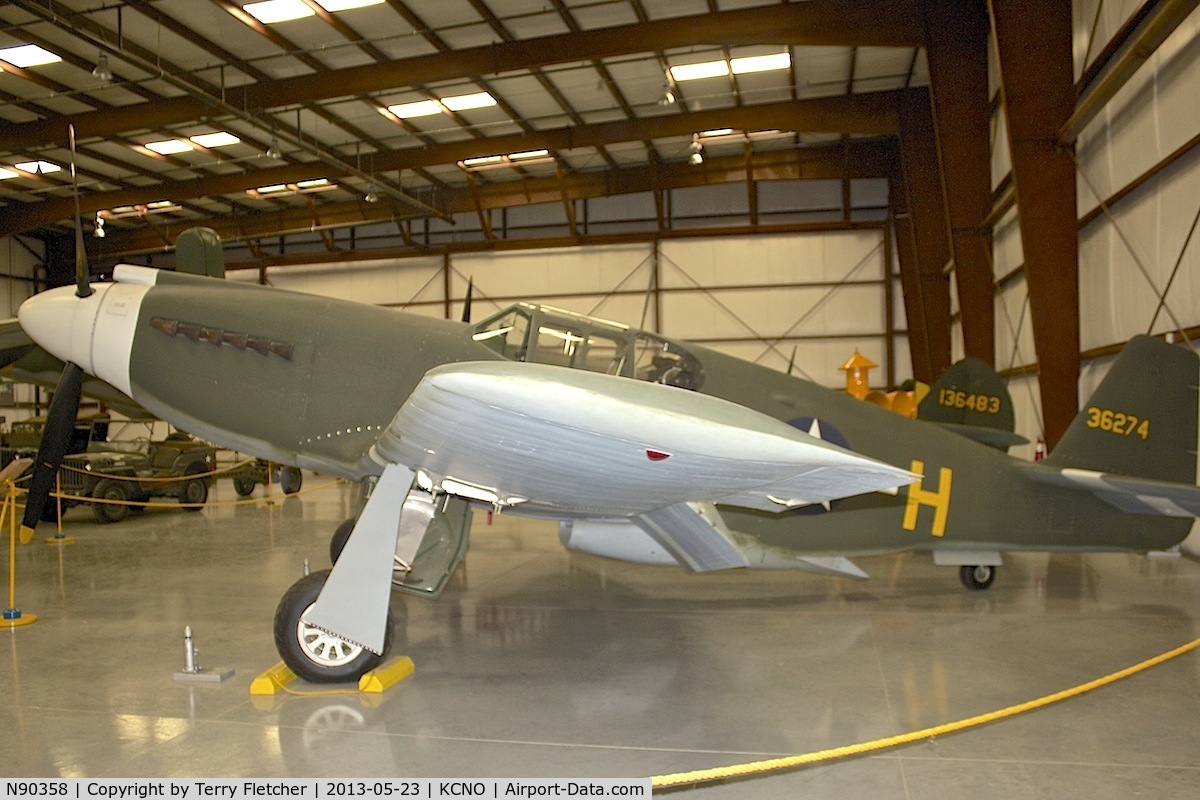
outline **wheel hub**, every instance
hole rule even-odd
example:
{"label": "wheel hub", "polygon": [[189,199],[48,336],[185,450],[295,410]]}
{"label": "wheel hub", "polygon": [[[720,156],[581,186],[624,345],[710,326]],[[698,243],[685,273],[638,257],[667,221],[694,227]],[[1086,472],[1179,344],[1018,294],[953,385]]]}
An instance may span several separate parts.
{"label": "wheel hub", "polygon": [[[355,659],[363,652],[363,648],[332,635],[303,621],[304,614],[297,623],[296,635],[299,646],[309,660],[323,667],[338,667],[349,663]],[[305,615],[309,609],[305,609]]]}

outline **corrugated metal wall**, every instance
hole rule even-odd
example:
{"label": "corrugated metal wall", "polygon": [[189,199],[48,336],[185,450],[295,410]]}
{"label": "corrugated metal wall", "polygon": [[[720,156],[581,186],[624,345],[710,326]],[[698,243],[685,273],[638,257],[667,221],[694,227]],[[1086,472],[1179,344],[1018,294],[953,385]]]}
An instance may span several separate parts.
{"label": "corrugated metal wall", "polygon": [[[1200,207],[1200,147],[1196,147],[1111,206],[1111,217],[1102,212],[1080,229],[1080,290],[1081,346],[1084,351],[1125,341],[1139,333],[1168,331],[1178,326],[1165,311],[1156,314],[1159,298],[1178,262],[1178,270],[1165,301],[1182,328],[1200,324],[1200,240],[1183,247]],[[1192,13],[1079,137],[1076,149],[1079,218],[1084,219],[1105,201],[1132,185],[1200,133],[1200,13]],[[997,365],[1000,369],[1034,362],[1025,280],[1018,275],[999,293],[996,318]],[[1086,0],[1074,3],[1076,75],[1090,62],[1141,3]],[[1040,434],[1040,412],[1036,376],[1016,376],[1010,381],[1020,432],[1032,439]],[[998,280],[1024,263],[1014,212],[1010,212],[994,230],[994,272]],[[996,183],[1008,172],[1008,152],[1002,112],[994,123],[993,174]],[[1087,398],[1109,368],[1110,358],[1084,362],[1080,384],[1080,398]],[[1031,446],[1013,451],[1029,457]]]}

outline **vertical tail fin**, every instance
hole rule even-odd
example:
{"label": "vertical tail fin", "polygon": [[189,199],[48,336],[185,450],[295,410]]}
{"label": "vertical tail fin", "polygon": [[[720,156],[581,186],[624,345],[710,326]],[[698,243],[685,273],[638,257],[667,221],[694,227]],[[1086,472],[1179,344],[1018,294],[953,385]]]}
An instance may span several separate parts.
{"label": "vertical tail fin", "polygon": [[219,236],[213,229],[205,227],[193,227],[185,230],[178,235],[176,243],[176,271],[217,278],[224,278],[223,250]]}
{"label": "vertical tail fin", "polygon": [[1014,432],[1015,422],[1013,403],[1003,379],[985,362],[974,358],[966,358],[956,363],[937,380],[918,407],[918,418],[938,424],[972,439],[1003,450],[1026,441]]}
{"label": "vertical tail fin", "polygon": [[1195,484],[1196,476],[1200,358],[1189,349],[1170,345],[1149,336],[1137,336],[1126,345],[1104,379],[1044,464],[1056,468],[1074,468],[1150,479]]}

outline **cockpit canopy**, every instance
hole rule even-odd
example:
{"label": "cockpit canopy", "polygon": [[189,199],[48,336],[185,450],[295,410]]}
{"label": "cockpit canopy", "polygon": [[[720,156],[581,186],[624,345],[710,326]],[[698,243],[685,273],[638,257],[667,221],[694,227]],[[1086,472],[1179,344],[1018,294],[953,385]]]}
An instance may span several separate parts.
{"label": "cockpit canopy", "polygon": [[519,303],[492,316],[476,326],[473,339],[508,359],[568,367],[661,383],[697,391],[702,386],[704,378],[702,366],[697,358],[679,343],[656,334],[631,328],[621,324],[547,306]]}

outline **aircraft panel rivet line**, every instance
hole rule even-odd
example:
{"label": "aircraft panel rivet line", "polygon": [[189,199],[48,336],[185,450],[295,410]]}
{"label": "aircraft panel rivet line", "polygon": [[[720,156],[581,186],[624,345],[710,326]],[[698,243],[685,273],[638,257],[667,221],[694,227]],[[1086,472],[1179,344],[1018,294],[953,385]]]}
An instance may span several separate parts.
{"label": "aircraft panel rivet line", "polygon": [[880,751],[969,729],[1041,708],[1078,696],[1159,665],[1200,647],[1200,638],[1119,671],[1074,687],[1020,704],[967,718],[899,735],[809,753],[707,769],[651,777],[653,791],[657,792],[764,775],[772,772],[795,769],[819,763],[827,763]]}

